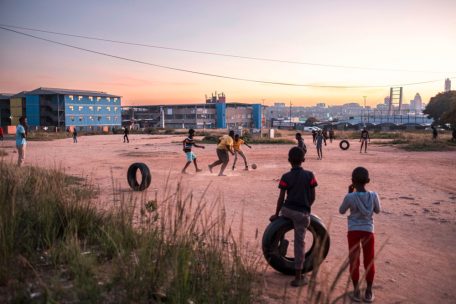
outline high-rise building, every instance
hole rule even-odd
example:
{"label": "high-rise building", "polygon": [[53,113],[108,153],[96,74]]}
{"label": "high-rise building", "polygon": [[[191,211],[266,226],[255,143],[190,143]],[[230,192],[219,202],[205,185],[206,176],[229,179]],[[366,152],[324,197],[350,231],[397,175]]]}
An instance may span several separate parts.
{"label": "high-rise building", "polygon": [[451,91],[451,80],[448,78],[446,78],[445,81],[445,92],[447,92]]}
{"label": "high-rise building", "polygon": [[422,111],[423,105],[421,97],[419,93],[416,93],[416,94],[413,100],[410,101],[410,110],[413,111]]}

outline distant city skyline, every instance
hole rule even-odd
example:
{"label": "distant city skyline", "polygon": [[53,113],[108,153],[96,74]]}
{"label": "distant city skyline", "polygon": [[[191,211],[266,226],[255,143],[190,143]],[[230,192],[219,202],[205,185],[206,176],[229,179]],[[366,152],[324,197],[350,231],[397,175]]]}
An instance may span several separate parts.
{"label": "distant city skyline", "polygon": [[443,91],[445,79],[456,77],[456,1],[447,0],[365,1],[356,0],[307,2],[303,1],[287,1],[283,3],[259,1],[219,3],[204,1],[181,2],[177,1],[137,1],[133,2],[91,1],[64,2],[55,0],[35,1],[19,1],[0,2],[0,23],[53,31],[170,47],[256,57],[344,66],[373,67],[381,70],[351,69],[312,65],[269,62],[138,47],[28,31],[22,32],[97,51],[162,65],[214,74],[267,81],[317,85],[358,86],[386,85],[382,88],[309,88],[245,82],[172,71],[82,52],[0,30],[2,49],[0,53],[0,93],[15,92],[43,87],[104,91],[123,96],[124,105],[204,102],[204,95],[216,91],[225,93],[229,102],[265,103],[288,102],[301,106],[308,106],[323,102],[330,105],[337,105],[353,102],[363,104],[365,95],[367,105],[374,107],[390,94],[388,85],[411,83],[433,80],[437,82],[404,87],[404,101],[414,100],[416,93],[420,93],[422,102],[427,103],[432,96]]}

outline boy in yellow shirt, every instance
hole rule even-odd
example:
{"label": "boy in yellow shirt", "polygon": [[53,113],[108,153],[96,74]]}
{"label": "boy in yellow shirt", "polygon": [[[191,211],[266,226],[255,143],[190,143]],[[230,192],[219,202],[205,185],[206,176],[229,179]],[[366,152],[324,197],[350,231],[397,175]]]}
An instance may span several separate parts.
{"label": "boy in yellow shirt", "polygon": [[237,162],[238,154],[243,158],[245,165],[245,170],[247,171],[249,170],[247,161],[245,156],[242,150],[241,149],[241,145],[244,144],[249,148],[253,148],[242,139],[240,138],[238,134],[236,134],[234,138],[233,148],[234,150],[234,162],[232,168],[234,171],[236,162]]}
{"label": "boy in yellow shirt", "polygon": [[219,174],[219,176],[225,176],[223,173],[228,164],[229,160],[229,156],[228,152],[234,155],[233,148],[233,143],[234,131],[230,131],[228,135],[223,135],[223,136],[219,138],[219,140],[216,151],[217,151],[218,160],[209,165],[208,166],[210,172],[212,173],[212,168],[221,164],[222,164]]}

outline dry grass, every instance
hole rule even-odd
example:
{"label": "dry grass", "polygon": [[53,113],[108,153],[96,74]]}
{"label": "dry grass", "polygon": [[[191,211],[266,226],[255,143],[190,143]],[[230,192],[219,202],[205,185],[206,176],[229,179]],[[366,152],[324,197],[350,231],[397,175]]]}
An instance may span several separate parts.
{"label": "dry grass", "polygon": [[19,168],[0,162],[0,293],[0,302],[57,302],[114,303],[124,302],[147,303],[191,303],[252,303],[261,290],[256,283],[256,271],[259,257],[246,254],[244,247],[238,242],[225,222],[225,212],[221,202],[207,202],[203,196],[197,198],[183,189],[180,183],[168,183],[163,192],[152,200],[147,200],[145,195],[139,200],[125,193],[115,192],[117,200],[110,212],[102,212],[93,205],[94,189],[82,180],[68,177],[58,171],[37,169],[32,167]]}

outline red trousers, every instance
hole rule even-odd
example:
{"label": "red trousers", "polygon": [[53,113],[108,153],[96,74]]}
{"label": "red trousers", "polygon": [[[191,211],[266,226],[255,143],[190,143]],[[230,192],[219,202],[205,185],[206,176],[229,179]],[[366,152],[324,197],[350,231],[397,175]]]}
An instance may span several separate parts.
{"label": "red trousers", "polygon": [[353,283],[358,285],[359,279],[360,253],[360,245],[363,250],[363,262],[366,273],[366,281],[369,283],[373,283],[375,273],[374,256],[375,253],[374,248],[375,238],[373,233],[365,231],[348,231],[348,235],[347,235],[349,247],[349,252],[350,272]]}

